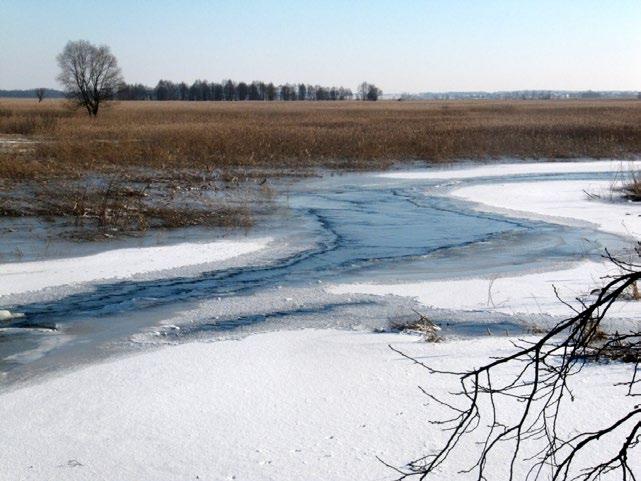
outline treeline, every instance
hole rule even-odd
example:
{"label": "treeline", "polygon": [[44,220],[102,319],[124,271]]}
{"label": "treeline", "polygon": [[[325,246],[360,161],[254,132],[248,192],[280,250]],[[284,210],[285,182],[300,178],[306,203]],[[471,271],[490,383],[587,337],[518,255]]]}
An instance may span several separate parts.
{"label": "treeline", "polygon": [[[40,89],[29,89],[23,90],[18,89],[14,90],[0,90],[0,97],[5,98],[33,98],[37,97],[36,91]],[[63,98],[65,95],[63,91],[52,89],[44,89],[44,98]]]}
{"label": "treeline", "polygon": [[382,93],[375,85],[364,82],[358,87],[356,95],[350,89],[342,87],[326,87],[318,85],[300,84],[286,84],[278,85],[257,81],[249,83],[226,80],[220,83],[197,80],[189,86],[186,82],[176,83],[166,80],[160,80],[156,86],[152,88],[141,84],[123,84],[115,94],[116,99],[121,100],[197,101],[335,101],[358,99],[363,100],[377,100]]}

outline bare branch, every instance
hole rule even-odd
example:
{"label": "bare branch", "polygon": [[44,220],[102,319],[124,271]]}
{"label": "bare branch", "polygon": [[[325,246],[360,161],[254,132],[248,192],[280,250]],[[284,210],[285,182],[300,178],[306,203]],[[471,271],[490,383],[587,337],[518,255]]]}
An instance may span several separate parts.
{"label": "bare branch", "polygon": [[[622,479],[635,480],[634,466],[629,465],[630,451],[638,446],[641,435],[641,404],[621,414],[619,418],[594,432],[582,432],[564,440],[558,429],[561,406],[575,398],[569,386],[570,378],[580,372],[586,363],[605,359],[632,363],[631,376],[627,382],[613,384],[627,386],[627,396],[641,395],[634,390],[641,384],[641,332],[606,334],[601,326],[611,306],[641,279],[641,267],[615,259],[606,251],[607,258],[620,268],[621,274],[605,278],[606,286],[596,291],[596,298],[590,303],[579,298],[580,310],[557,297],[575,312],[574,316],[560,322],[535,342],[515,342],[516,351],[509,355],[493,359],[483,366],[464,372],[438,370],[392,347],[394,351],[424,368],[430,373],[458,376],[462,390],[454,395],[468,403],[464,409],[423,390],[426,396],[453,414],[445,421],[432,421],[450,434],[441,448],[409,463],[406,470],[398,470],[402,479],[413,477],[423,480],[436,471],[447,460],[454,460],[454,451],[474,432],[483,436],[474,466],[463,468],[461,472],[475,472],[478,480],[487,479],[490,461],[508,468],[507,480],[515,480],[516,464],[530,462],[527,479],[545,479],[590,481],[608,473],[619,472]],[[610,457],[601,450],[592,449],[605,437],[612,435],[623,439],[619,451]],[[497,405],[505,406],[508,401],[517,417],[509,423],[501,421]],[[524,458],[521,453],[526,444],[542,442],[535,455]],[[510,367],[514,374],[499,383],[498,368]],[[510,461],[506,464],[505,454],[498,456],[498,446],[510,445]],[[586,468],[576,461],[579,456],[589,452],[590,466]]]}

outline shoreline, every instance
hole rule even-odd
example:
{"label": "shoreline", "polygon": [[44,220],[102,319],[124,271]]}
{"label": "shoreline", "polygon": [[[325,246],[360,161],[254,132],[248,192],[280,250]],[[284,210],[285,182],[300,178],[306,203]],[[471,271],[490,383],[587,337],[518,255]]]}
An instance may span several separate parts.
{"label": "shoreline", "polygon": [[[18,385],[0,394],[0,415],[10,435],[0,440],[0,471],[25,480],[135,479],[139,481],[172,481],[176,479],[257,480],[307,479],[311,481],[346,479],[357,481],[392,478],[394,474],[376,458],[401,466],[443,442],[444,434],[438,429],[429,429],[428,420],[437,418],[442,412],[415,387],[419,385],[441,396],[457,388],[458,379],[436,379],[388,348],[390,344],[443,370],[456,370],[486,362],[490,357],[513,352],[515,337],[482,337],[448,340],[438,344],[423,343],[419,337],[401,333],[380,333],[330,329],[287,329],[250,335],[239,340],[196,341],[159,346],[75,368],[34,382]],[[409,296],[427,304],[436,297],[442,305],[462,310],[517,313],[522,306],[555,316],[564,308],[553,296],[550,282],[566,281],[562,288],[575,295],[593,283],[588,270],[593,269],[597,277],[607,272],[603,263],[584,261],[568,269],[486,279],[476,278],[387,285],[349,284],[325,287],[346,293],[369,290],[368,294]],[[630,399],[620,397],[615,381],[626,377],[629,366],[614,363],[588,365],[577,378],[575,413],[567,416],[564,430],[585,429],[627,407]],[[626,322],[638,322],[641,302],[622,302],[619,316]],[[578,415],[605,403],[613,407],[596,419]],[[480,200],[483,189],[495,184],[461,187],[465,194]],[[458,468],[443,467],[442,476],[448,479],[455,475]],[[473,450],[463,455],[464,464],[473,462]],[[502,196],[494,202],[511,202],[509,196]],[[537,203],[527,202],[536,215]],[[612,213],[608,203],[598,207]],[[501,480],[500,471],[491,475]],[[488,291],[494,305],[488,305]],[[617,445],[605,443],[609,450]]]}
{"label": "shoreline", "polygon": [[[496,213],[516,219],[523,218],[570,226],[589,225],[597,229],[630,239],[632,248],[636,239],[641,238],[641,215],[634,212],[640,206],[632,202],[618,202],[591,198],[584,192],[610,193],[611,181],[541,180],[515,180],[508,183],[500,181],[502,177],[532,173],[539,175],[552,173],[554,164],[542,166],[538,164],[511,164],[504,168],[500,165],[453,170],[449,176],[447,171],[403,173],[401,178],[409,180],[451,180],[493,178],[486,182],[463,186],[454,185],[445,195],[470,202],[475,210],[484,213]],[[557,316],[569,315],[572,311],[557,299],[552,286],[557,287],[561,296],[573,304],[577,296],[589,298],[588,293],[599,286],[604,277],[616,272],[616,267],[608,261],[598,262],[584,259],[567,268],[567,262],[555,270],[529,271],[514,275],[471,277],[411,283],[385,284],[356,283],[328,286],[328,292],[339,294],[361,294],[390,295],[410,297],[431,308],[494,312],[527,317],[534,314]],[[635,322],[641,315],[641,303],[635,301],[625,302],[621,301],[613,314],[624,326]],[[587,173],[591,163],[577,163],[560,164],[560,173]],[[596,171],[605,172],[617,167],[617,162],[600,162],[595,165]]]}

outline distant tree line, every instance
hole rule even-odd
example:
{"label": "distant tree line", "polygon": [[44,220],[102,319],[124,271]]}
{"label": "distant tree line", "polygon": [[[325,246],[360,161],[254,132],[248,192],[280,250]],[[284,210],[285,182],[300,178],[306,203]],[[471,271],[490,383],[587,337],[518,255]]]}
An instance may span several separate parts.
{"label": "distant tree line", "polygon": [[641,99],[641,92],[635,91],[596,91],[542,90],[520,90],[518,91],[499,91],[493,92],[477,91],[426,92],[415,94],[411,94],[405,93],[395,97],[398,100],[552,100],[575,99],[632,99],[637,98]]}
{"label": "distant tree line", "polygon": [[62,91],[53,89],[28,89],[26,90],[0,90],[0,97],[5,98],[39,98],[41,93],[44,98],[62,98],[66,95]]}
{"label": "distant tree line", "polygon": [[277,85],[258,81],[254,81],[250,83],[225,80],[219,83],[202,80],[197,80],[190,85],[183,82],[177,83],[167,80],[160,80],[156,86],[152,88],[141,84],[122,84],[116,93],[115,98],[119,100],[199,101],[334,101],[351,100],[355,98],[362,100],[377,100],[382,92],[375,85],[366,83],[360,84],[356,97],[351,89],[341,87],[327,87],[318,85],[302,84],[287,84]]}

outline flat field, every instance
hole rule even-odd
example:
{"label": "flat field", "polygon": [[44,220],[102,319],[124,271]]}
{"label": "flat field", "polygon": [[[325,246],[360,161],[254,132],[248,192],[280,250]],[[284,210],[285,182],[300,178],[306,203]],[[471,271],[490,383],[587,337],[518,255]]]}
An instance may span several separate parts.
{"label": "flat field", "polygon": [[408,160],[439,161],[508,157],[525,158],[626,157],[641,153],[641,101],[407,102],[384,101],[378,102],[122,102],[108,106],[93,121],[82,111],[67,110],[63,101],[0,100],[0,134],[20,134],[50,141],[39,143],[35,153],[38,160],[63,160],[78,166],[130,165],[221,168],[227,166],[266,166],[300,168],[319,165],[374,169],[391,162]]}
{"label": "flat field", "polygon": [[[65,101],[0,100],[0,214],[7,216],[32,215],[71,219],[91,229],[102,226],[118,232],[140,231],[156,224],[167,227],[199,224],[248,225],[252,216],[243,200],[265,192],[254,187],[266,185],[271,176],[306,175],[319,168],[346,170],[382,169],[398,163],[413,161],[432,163],[463,160],[603,158],[629,159],[641,155],[641,101],[588,101],[310,102],[122,102],[106,105],[95,120],[82,111],[70,109]],[[230,193],[245,190],[230,201]]]}

